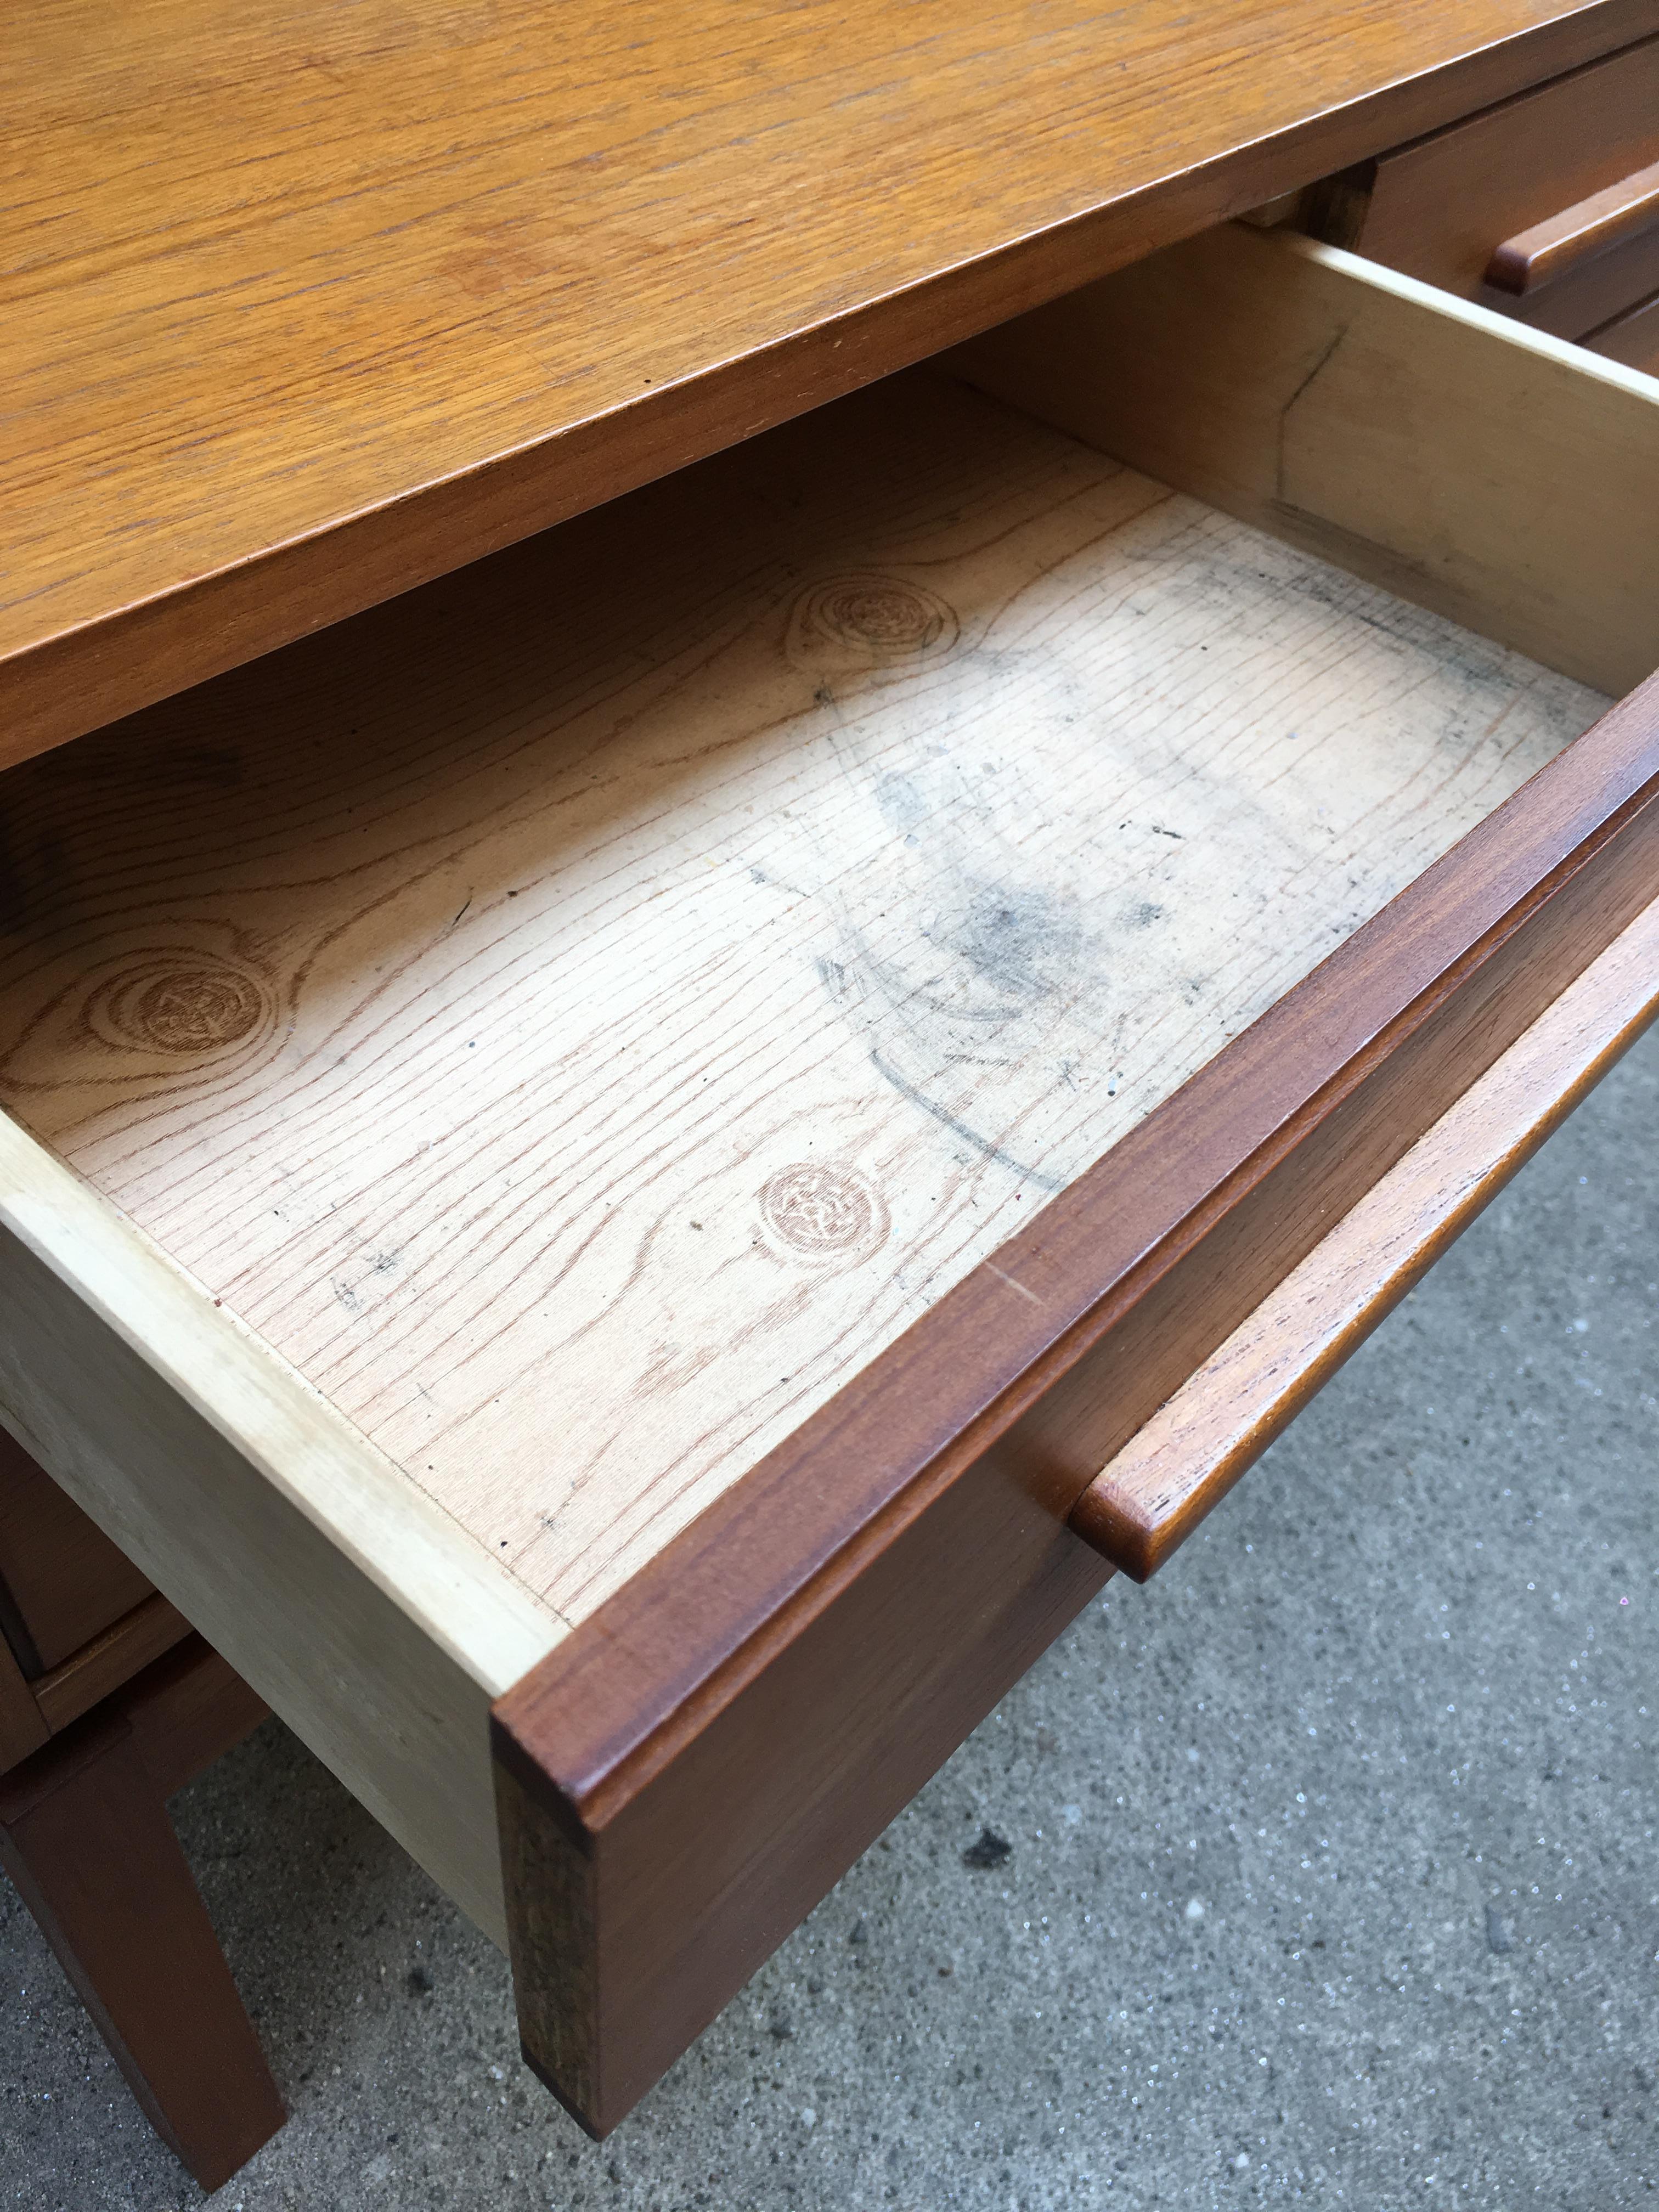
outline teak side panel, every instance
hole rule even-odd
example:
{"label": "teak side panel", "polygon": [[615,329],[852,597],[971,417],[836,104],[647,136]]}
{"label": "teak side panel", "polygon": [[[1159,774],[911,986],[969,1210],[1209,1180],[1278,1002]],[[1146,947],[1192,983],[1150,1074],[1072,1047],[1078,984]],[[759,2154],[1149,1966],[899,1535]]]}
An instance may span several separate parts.
{"label": "teak side panel", "polygon": [[146,1768],[163,1800],[167,1800],[269,1718],[269,1708],[216,1652],[194,1633],[161,1661],[156,1661],[119,1700],[119,1709],[137,1736]]}
{"label": "teak side panel", "polygon": [[1085,1490],[1070,1516],[1070,1526],[1117,1566],[1143,1582],[1154,1572],[1659,1015],[1659,904],[1649,906],[1326,1237],[1132,1438]]}
{"label": "teak side panel", "polygon": [[556,39],[529,0],[487,12],[288,0],[227,27],[194,0],[113,18],[88,0],[52,0],[14,26],[6,159],[30,212],[4,291],[4,379],[15,428],[8,617],[0,633],[1,761],[24,758],[780,421],[1224,217],[1659,29],[1654,1],[1243,0],[1216,10],[1136,0],[1107,15],[1076,0],[1032,15],[1000,0],[921,12],[846,0],[561,9]]}
{"label": "teak side panel", "polygon": [[0,1116],[0,1420],[488,1933],[502,1929],[486,1724],[489,1700],[550,1648],[560,1628],[458,1534],[321,1400],[41,1147]]}
{"label": "teak side panel", "polygon": [[1650,380],[1350,254],[1304,239],[1230,224],[1010,324],[949,357],[971,382],[1169,483],[1616,696],[1645,678],[1659,658],[1659,390]]}
{"label": "teak side panel", "polygon": [[[507,1768],[508,1901],[526,2052],[589,2127],[605,2130],[739,1984],[786,1911],[799,1915],[846,1867],[854,1814],[778,1814],[769,1777],[836,1765],[843,1710],[822,1687],[846,1675],[856,1699],[872,1645],[880,1647],[884,1754],[868,1823],[920,1784],[983,1710],[973,1698],[940,1709],[953,1658],[973,1675],[985,1624],[978,1583],[944,1621],[923,1597],[932,1570],[887,1577],[889,1553],[921,1528],[930,1547],[982,1523],[983,1498],[1010,1491],[1041,1522],[1064,1520],[1102,1464],[1648,901],[1659,852],[1659,683],[1615,711],[1492,817],[1090,1171],[626,1586],[495,1707],[496,1755]],[[663,1865],[674,1868],[672,1926],[643,1908]],[[763,1836],[772,1850],[763,1893],[743,1875]],[[1011,1589],[1024,1587],[1029,1554],[1006,1539]],[[572,1990],[594,1996],[576,2018],[556,2011]]]}

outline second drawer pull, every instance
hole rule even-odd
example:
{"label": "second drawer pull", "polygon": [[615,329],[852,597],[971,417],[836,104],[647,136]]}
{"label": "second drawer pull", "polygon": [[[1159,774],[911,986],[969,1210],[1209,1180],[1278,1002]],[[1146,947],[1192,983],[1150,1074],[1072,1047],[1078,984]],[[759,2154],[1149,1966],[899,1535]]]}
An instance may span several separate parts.
{"label": "second drawer pull", "polygon": [[1546,283],[1566,275],[1607,247],[1650,230],[1659,230],[1659,162],[1656,162],[1498,244],[1487,267],[1485,282],[1494,289],[1520,298],[1532,295]]}

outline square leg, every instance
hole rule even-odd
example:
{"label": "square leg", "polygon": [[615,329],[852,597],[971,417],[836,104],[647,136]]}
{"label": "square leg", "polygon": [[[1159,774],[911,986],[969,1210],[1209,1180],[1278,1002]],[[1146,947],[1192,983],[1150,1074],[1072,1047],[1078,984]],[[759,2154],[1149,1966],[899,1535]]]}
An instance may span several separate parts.
{"label": "square leg", "polygon": [[248,1727],[264,1711],[215,1654],[196,1639],[0,1779],[0,1859],[77,1990],[150,2123],[206,2191],[224,2182],[282,2125],[286,2112],[167,1811],[166,1795],[220,1750],[233,1713]]}

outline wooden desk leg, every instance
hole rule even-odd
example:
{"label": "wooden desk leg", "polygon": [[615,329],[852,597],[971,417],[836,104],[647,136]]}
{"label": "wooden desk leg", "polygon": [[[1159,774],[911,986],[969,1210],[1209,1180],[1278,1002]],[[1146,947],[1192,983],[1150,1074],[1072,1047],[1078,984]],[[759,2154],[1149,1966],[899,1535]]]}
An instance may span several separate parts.
{"label": "wooden desk leg", "polygon": [[228,2179],[283,2123],[285,2111],[174,1832],[155,1775],[123,1711],[97,1711],[0,1780],[0,1858],[77,1990],[149,2119],[205,2191]]}

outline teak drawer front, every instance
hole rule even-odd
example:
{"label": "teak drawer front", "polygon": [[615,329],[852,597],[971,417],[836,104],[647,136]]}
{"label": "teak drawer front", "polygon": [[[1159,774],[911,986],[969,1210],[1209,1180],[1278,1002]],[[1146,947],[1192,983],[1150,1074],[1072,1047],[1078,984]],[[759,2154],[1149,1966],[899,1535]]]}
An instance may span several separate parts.
{"label": "teak drawer front", "polygon": [[106,1630],[150,1595],[151,1585],[66,1493],[9,1437],[0,1436],[0,1631],[10,1643],[25,1674],[32,1679],[46,1674]]}
{"label": "teak drawer front", "polygon": [[1659,161],[1659,40],[1651,40],[1388,155],[1354,174],[1346,213],[1335,216],[1343,243],[1382,263],[1560,336],[1578,338],[1659,288],[1659,228],[1649,226],[1525,297],[1514,297],[1486,280],[1499,244]]}
{"label": "teak drawer front", "polygon": [[1591,350],[1650,375],[1659,375],[1659,294],[1624,316],[1620,317],[1586,337],[1583,343]]}
{"label": "teak drawer front", "polygon": [[0,1411],[8,1426],[513,1957],[527,2053],[587,2126],[612,2125],[1111,1571],[1067,1520],[1107,1462],[1647,905],[1659,856],[1659,721],[1651,686],[1603,713],[1659,661],[1659,386],[1334,251],[1239,229],[1207,235],[902,379],[7,775],[15,879],[0,979]]}

